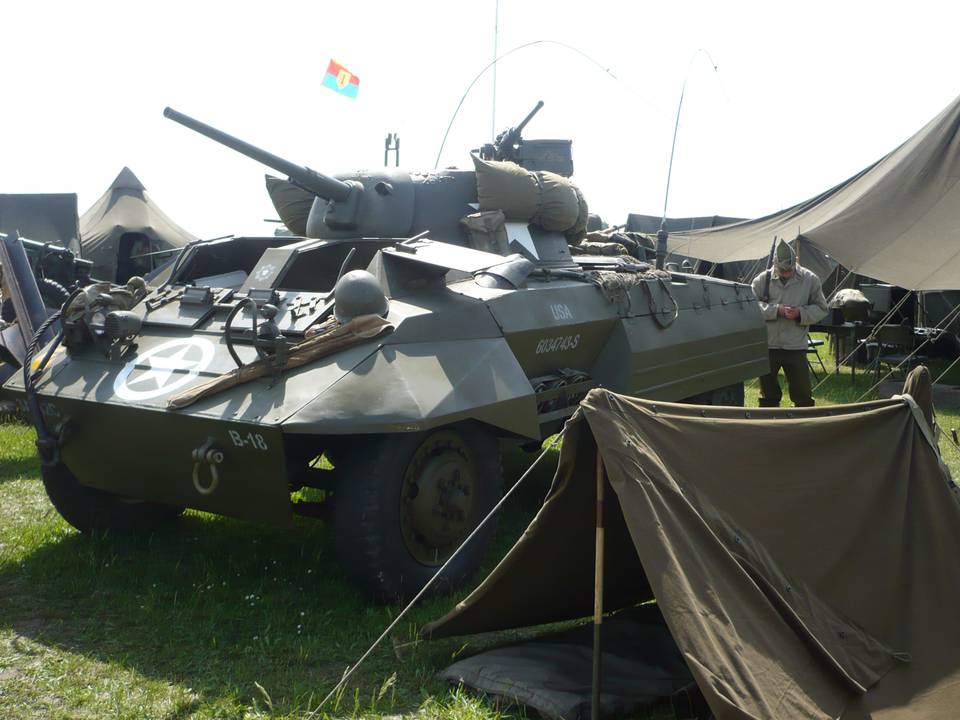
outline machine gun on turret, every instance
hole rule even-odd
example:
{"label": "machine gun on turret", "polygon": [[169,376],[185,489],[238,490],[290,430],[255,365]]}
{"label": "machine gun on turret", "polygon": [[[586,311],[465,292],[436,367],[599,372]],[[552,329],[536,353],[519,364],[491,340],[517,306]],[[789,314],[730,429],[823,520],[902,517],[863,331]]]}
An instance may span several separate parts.
{"label": "machine gun on turret", "polygon": [[481,150],[481,155],[484,159],[502,161],[516,161],[517,152],[522,141],[522,133],[526,126],[545,104],[541,99],[519,125],[508,129],[500,133],[493,144],[485,144]]}
{"label": "machine gun on turret", "polygon": [[573,174],[572,145],[571,140],[544,139],[524,140],[522,134],[527,125],[545,104],[540,100],[521,123],[500,133],[494,142],[483,145],[479,151],[480,157],[486,160],[509,161],[514,162],[529,170],[540,170],[553,172],[567,178]]}

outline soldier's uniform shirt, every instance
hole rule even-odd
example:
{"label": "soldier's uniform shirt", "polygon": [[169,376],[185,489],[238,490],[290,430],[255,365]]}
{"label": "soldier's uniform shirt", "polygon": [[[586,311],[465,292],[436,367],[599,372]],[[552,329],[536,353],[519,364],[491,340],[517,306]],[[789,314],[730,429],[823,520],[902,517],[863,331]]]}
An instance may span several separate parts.
{"label": "soldier's uniform shirt", "polygon": [[[766,322],[769,348],[785,350],[807,350],[808,346],[807,336],[808,326],[817,322],[827,315],[828,309],[827,303],[822,291],[821,283],[816,274],[798,264],[795,268],[794,274],[785,282],[780,278],[775,268],[761,273],[753,280],[752,287],[758,299],[761,312]],[[800,311],[799,321],[778,317],[778,308],[781,304],[798,307]],[[769,284],[769,301],[764,303],[763,297],[766,290],[766,276],[772,272]]]}
{"label": "soldier's uniform shirt", "polygon": [[[778,407],[783,396],[777,377],[781,367],[786,377],[791,399],[796,407],[814,406],[806,355],[808,347],[808,326],[822,319],[828,312],[827,302],[823,294],[819,278],[812,272],[796,264],[793,276],[785,281],[779,277],[776,268],[763,272],[755,278],[752,284],[767,328],[770,368],[770,373],[760,378],[760,407]],[[800,319],[787,319],[778,315],[779,305],[789,305],[800,308]],[[762,301],[767,289],[767,276],[770,275],[769,286],[769,302]]]}

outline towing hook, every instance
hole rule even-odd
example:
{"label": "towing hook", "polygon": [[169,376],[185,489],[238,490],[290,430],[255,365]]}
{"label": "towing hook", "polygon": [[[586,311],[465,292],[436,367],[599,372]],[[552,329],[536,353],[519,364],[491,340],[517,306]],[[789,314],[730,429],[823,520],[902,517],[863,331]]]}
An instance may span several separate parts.
{"label": "towing hook", "polygon": [[[192,451],[191,455],[193,462],[192,480],[195,490],[202,495],[210,495],[215,491],[219,483],[219,475],[218,466],[224,461],[224,453],[214,446],[214,438],[208,437],[204,444]],[[203,484],[200,479],[201,470],[203,465],[208,466],[209,480],[208,484]]]}
{"label": "towing hook", "polygon": [[67,441],[70,430],[69,423],[65,420],[60,423],[55,436],[45,432],[41,436],[40,432],[35,442],[41,462],[41,465],[46,468],[54,467],[60,463],[61,455],[61,449]]}
{"label": "towing hook", "polygon": [[60,451],[59,444],[56,438],[48,436],[40,438],[39,435],[35,442],[41,462],[42,466],[46,468],[52,467],[58,464],[60,459]]}

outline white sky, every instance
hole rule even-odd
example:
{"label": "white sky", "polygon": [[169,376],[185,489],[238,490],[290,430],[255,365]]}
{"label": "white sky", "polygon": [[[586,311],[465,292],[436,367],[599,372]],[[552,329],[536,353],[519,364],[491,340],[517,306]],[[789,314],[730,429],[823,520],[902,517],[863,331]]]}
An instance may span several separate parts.
{"label": "white sky", "polygon": [[[402,167],[432,169],[445,128],[469,83],[493,57],[495,0],[252,2],[59,2],[0,0],[0,83],[5,101],[0,112],[0,192],[76,192],[81,215],[100,196],[125,164],[137,174],[156,203],[175,221],[198,236],[273,233],[261,219],[276,217],[263,183],[264,167],[161,117],[166,104],[281,156],[329,174],[382,166],[385,134],[400,133]],[[572,45],[540,44],[515,52],[497,63],[496,131],[519,122],[540,98],[547,103],[525,132],[527,138],[572,138],[577,180],[591,207],[609,222],[624,223],[628,212],[661,213],[676,103],[686,78],[668,215],[760,216],[804,200],[852,175],[902,142],[960,94],[956,35],[960,8],[952,3],[804,2],[672,2],[499,0],[499,53],[539,39]],[[492,72],[488,71],[468,95],[450,133],[440,164],[469,167],[469,151],[491,137]],[[320,86],[329,58],[335,58],[360,77],[359,97],[352,101]],[[719,68],[714,72],[700,48],[707,50]]]}

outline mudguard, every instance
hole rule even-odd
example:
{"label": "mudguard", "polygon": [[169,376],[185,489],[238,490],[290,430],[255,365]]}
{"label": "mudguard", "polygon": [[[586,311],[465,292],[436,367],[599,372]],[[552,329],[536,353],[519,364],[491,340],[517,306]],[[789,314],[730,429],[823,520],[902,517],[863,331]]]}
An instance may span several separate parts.
{"label": "mudguard", "polygon": [[540,435],[534,390],[503,337],[469,340],[438,341],[384,346],[318,397],[281,422],[284,432],[332,435],[368,433],[416,432],[468,419],[476,420],[515,436],[538,439]]}

